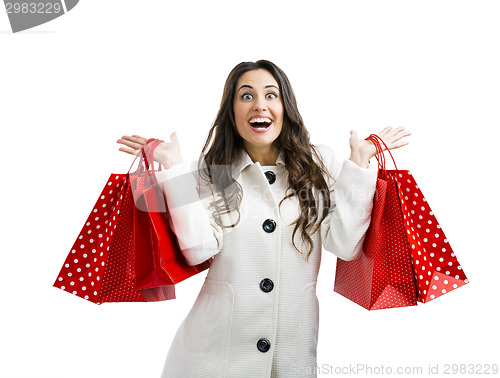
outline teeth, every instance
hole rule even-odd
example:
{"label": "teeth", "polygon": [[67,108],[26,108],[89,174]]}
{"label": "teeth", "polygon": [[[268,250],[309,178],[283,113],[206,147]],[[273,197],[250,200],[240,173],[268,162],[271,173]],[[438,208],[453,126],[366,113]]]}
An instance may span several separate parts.
{"label": "teeth", "polygon": [[255,118],[248,121],[251,123],[269,123],[267,124],[271,123],[271,120],[267,118]]}

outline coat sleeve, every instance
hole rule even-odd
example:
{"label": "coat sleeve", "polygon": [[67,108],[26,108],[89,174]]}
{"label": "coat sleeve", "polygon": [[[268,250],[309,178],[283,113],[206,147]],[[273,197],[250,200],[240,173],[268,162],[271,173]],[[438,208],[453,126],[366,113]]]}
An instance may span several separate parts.
{"label": "coat sleeve", "polygon": [[174,165],[168,169],[157,172],[156,177],[164,191],[170,216],[169,220],[170,225],[176,236],[181,250],[189,265],[197,265],[209,259],[221,250],[223,242],[223,230],[215,221],[208,206],[214,199],[210,184],[201,182],[198,173],[196,160],[189,166],[184,162]]}
{"label": "coat sleeve", "polygon": [[342,260],[350,261],[358,257],[361,252],[366,232],[370,224],[378,170],[377,167],[361,168],[353,162],[347,159],[341,161],[337,159],[333,150],[325,145],[318,145],[318,149],[323,157],[323,162],[335,181],[328,183],[333,190],[330,194],[331,205],[330,211],[321,224],[320,228],[322,245],[328,251],[333,253]]}

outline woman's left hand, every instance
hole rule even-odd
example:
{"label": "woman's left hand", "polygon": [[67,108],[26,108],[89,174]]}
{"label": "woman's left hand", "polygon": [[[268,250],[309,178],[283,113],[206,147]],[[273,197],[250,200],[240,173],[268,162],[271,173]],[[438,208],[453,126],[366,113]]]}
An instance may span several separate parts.
{"label": "woman's left hand", "polygon": [[[377,151],[374,144],[370,141],[359,139],[356,131],[352,130],[350,141],[351,155],[350,160],[357,164],[359,167],[368,168],[369,159],[376,155]],[[402,147],[410,143],[406,140],[401,140],[404,138],[412,134],[408,131],[405,131],[405,127],[398,127],[394,129],[389,126],[376,134],[382,139],[389,149],[394,149]],[[387,149],[382,145],[383,150]]]}

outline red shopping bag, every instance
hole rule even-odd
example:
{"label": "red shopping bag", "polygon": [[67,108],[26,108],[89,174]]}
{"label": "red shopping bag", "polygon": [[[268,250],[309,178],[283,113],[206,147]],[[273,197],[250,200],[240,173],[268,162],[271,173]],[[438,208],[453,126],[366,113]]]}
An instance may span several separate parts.
{"label": "red shopping bag", "polygon": [[135,302],[158,301],[176,298],[174,286],[166,286],[142,292],[137,291],[134,284],[135,272],[135,265],[133,227],[133,219],[134,203],[130,185],[127,174],[111,174],[94,207],[65,261],[53,286],[97,304],[108,302]]}
{"label": "red shopping bag", "polygon": [[376,191],[373,206],[371,223],[366,234],[361,256],[357,259],[351,261],[337,260],[334,291],[370,310],[393,307],[409,306],[417,304],[411,261],[411,255],[399,203],[397,186],[392,177],[388,175],[381,168],[376,185]]}
{"label": "red shopping bag", "polygon": [[136,289],[141,290],[166,285],[174,285],[206,269],[211,265],[212,258],[196,266],[190,266],[186,261],[181,252],[175,235],[169,225],[169,216],[167,204],[162,187],[158,184],[153,164],[153,150],[163,141],[155,140],[150,140],[143,149],[139,170],[129,175],[135,202],[134,217],[134,224],[136,268]]}
{"label": "red shopping bag", "polygon": [[126,174],[111,174],[86,222],[65,261],[53,286],[97,304],[109,302],[134,302],[161,301],[175,298],[175,287],[170,285],[137,291],[135,284],[135,261],[134,224],[133,220],[134,212],[134,201],[128,173]]}
{"label": "red shopping bag", "polygon": [[410,171],[388,171],[397,177],[399,196],[412,257],[416,287],[418,291],[418,300],[423,303],[427,302],[468,283],[469,282],[451,246],[427,201],[412,175]]}
{"label": "red shopping bag", "polygon": [[366,138],[374,143],[378,152],[376,156],[379,163],[379,170],[371,222],[365,237],[362,254],[358,259],[351,261],[337,260],[337,264],[334,291],[370,310],[417,305],[417,301],[426,302],[468,283],[467,279],[433,213],[409,171],[398,170],[394,161],[397,170],[386,170],[384,156],[381,145],[382,141],[376,134]]}

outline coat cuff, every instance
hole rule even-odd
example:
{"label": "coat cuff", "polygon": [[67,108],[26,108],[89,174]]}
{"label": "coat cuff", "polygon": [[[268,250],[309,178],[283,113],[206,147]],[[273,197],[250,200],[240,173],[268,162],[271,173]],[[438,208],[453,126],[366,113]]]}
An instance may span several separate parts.
{"label": "coat cuff", "polygon": [[377,176],[378,178],[378,166],[370,166],[366,168],[359,167],[355,162],[345,158],[335,187],[339,190],[352,190],[355,188],[361,192],[370,193],[375,191]]}
{"label": "coat cuff", "polygon": [[156,177],[159,184],[183,174],[189,172],[189,168],[187,164],[183,161],[182,163],[176,164],[165,170],[160,171],[156,172]]}
{"label": "coat cuff", "polygon": [[168,206],[170,210],[189,204],[197,202],[200,200],[198,193],[196,189],[197,185],[195,177],[186,163],[182,162],[162,171],[156,172],[156,177],[158,184],[162,185],[166,196]]}

